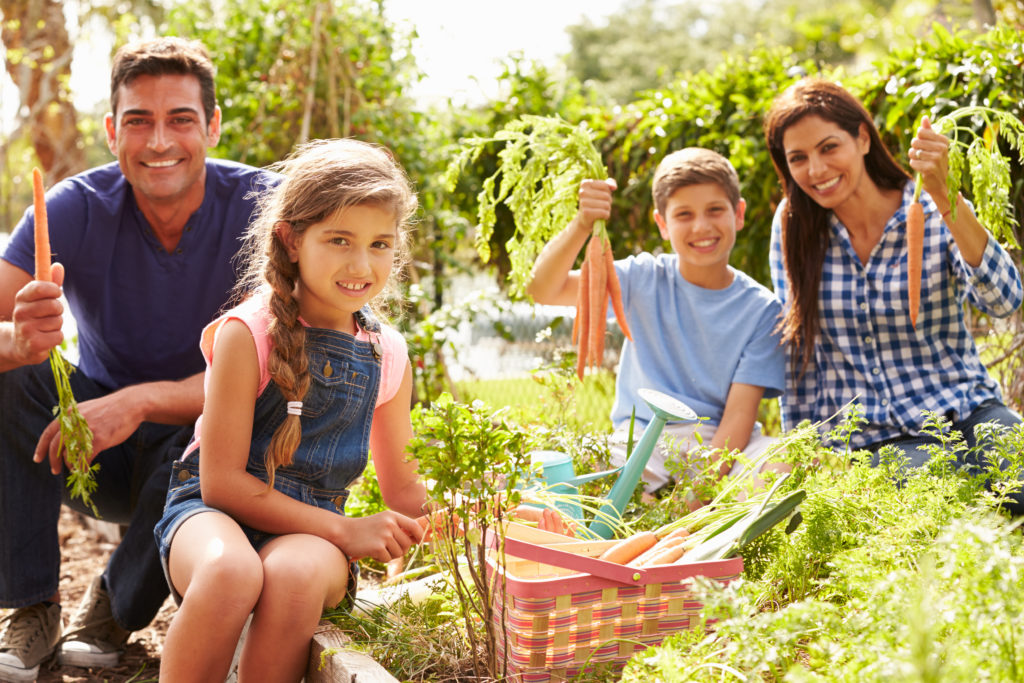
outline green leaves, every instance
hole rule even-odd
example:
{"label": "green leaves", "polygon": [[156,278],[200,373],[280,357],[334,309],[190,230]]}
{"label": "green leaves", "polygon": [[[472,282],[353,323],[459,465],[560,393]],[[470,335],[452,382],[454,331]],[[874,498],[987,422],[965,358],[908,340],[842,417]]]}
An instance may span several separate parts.
{"label": "green leaves", "polygon": [[[448,505],[458,496],[473,501],[488,499],[511,492],[529,468],[529,458],[526,454],[530,445],[529,431],[504,420],[505,410],[493,411],[479,401],[469,405],[458,402],[446,392],[436,399],[428,409],[417,405],[412,414],[415,435],[408,448],[410,454],[418,460],[421,477],[434,482],[434,489],[427,494],[436,502]],[[474,518],[490,513],[486,510],[481,510]]]}
{"label": "green leaves", "polygon": [[91,464],[93,435],[91,430],[79,411],[70,384],[69,375],[74,369],[60,353],[57,348],[51,350],[49,358],[58,393],[58,404],[52,412],[58,420],[60,428],[60,446],[65,452],[65,461],[68,468],[66,483],[72,498],[79,498],[99,518],[99,513],[91,499],[91,494],[97,487],[94,474],[99,468],[99,464]]}
{"label": "green leaves", "polygon": [[492,145],[499,145],[497,170],[485,180],[477,196],[479,225],[475,243],[479,255],[485,262],[491,259],[490,243],[497,217],[497,207],[503,204],[511,210],[515,224],[515,231],[505,244],[511,266],[509,276],[511,295],[522,298],[534,262],[546,242],[568,224],[576,212],[579,185],[585,178],[604,179],[607,175],[602,159],[593,142],[593,134],[585,124],[573,125],[556,116],[523,115],[507,124],[493,136],[468,139],[445,173],[446,188],[452,192],[462,171]]}
{"label": "green leaves", "polygon": [[[1009,113],[984,106],[969,106],[959,108],[937,120],[934,125],[937,130],[951,139],[948,180],[949,198],[955,220],[956,195],[963,188],[970,191],[979,220],[997,239],[1015,247],[1019,246],[1013,229],[1017,224],[1011,199],[1012,181],[1010,159],[1000,151],[999,140],[1004,140],[1012,150],[1017,150],[1019,160],[1024,163],[1024,123]],[[974,125],[962,125],[963,120]]]}

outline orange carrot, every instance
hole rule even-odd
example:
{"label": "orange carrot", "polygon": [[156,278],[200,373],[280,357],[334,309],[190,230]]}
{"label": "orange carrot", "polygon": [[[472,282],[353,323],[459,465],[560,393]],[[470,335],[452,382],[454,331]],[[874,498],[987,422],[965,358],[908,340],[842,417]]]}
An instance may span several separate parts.
{"label": "orange carrot", "polygon": [[924,216],[923,206],[915,200],[909,207],[906,222],[908,253],[907,269],[908,285],[908,300],[910,317],[912,325],[915,329],[919,310],[921,286],[923,250]]}
{"label": "orange carrot", "polygon": [[586,365],[589,334],[589,282],[591,275],[591,268],[585,257],[581,269],[577,295],[577,310],[574,328],[578,333],[576,341],[578,342],[577,375],[582,382]]}
{"label": "orange carrot", "polygon": [[656,535],[650,531],[642,531],[618,542],[601,554],[599,559],[620,564],[627,564],[654,545],[658,540]]}
{"label": "orange carrot", "polygon": [[448,517],[444,510],[437,510],[417,518],[415,520],[423,530],[422,542],[430,541],[435,533],[447,537],[461,537],[462,533],[460,526],[461,522],[460,517],[454,513]]}
{"label": "orange carrot", "polygon": [[614,257],[611,248],[610,243],[606,238],[605,242],[604,259],[605,270],[606,270],[607,287],[616,319],[622,331],[626,338],[632,341],[631,331],[627,323],[623,305],[621,288],[614,265]]}
{"label": "orange carrot", "polygon": [[653,557],[666,550],[678,546],[682,546],[684,539],[679,537],[668,537],[659,540],[656,544],[629,563],[633,566],[641,566],[649,562]]}
{"label": "orange carrot", "polygon": [[685,551],[685,549],[682,543],[663,549],[649,557],[645,562],[635,566],[653,566],[657,565],[670,564],[681,558]]}
{"label": "orange carrot", "polygon": [[599,368],[603,362],[604,340],[607,323],[606,319],[607,303],[607,284],[603,253],[604,247],[603,240],[598,237],[591,237],[587,250],[586,259],[591,262],[590,284],[589,282],[590,332],[588,358],[588,364]]}
{"label": "orange carrot", "polygon": [[586,260],[583,261],[580,272],[576,295],[575,305],[577,314],[574,318],[571,337],[571,343],[575,346],[578,342],[580,331],[580,314],[584,307],[587,288],[584,284],[586,280],[587,276],[585,269],[587,265]]}
{"label": "orange carrot", "polygon": [[48,222],[45,201],[42,174],[38,168],[33,168],[32,178],[33,182],[34,215],[35,227],[34,233],[35,249],[35,280],[51,281],[51,251],[48,230]]}

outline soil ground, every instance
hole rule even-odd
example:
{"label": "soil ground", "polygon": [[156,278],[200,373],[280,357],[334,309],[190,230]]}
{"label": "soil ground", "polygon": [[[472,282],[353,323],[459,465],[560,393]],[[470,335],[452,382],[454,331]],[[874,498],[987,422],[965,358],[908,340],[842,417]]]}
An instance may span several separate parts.
{"label": "soil ground", "polygon": [[[145,629],[131,635],[118,667],[91,669],[60,666],[53,660],[41,666],[37,683],[76,683],[87,682],[126,683],[157,682],[164,635],[176,608],[172,600],[168,599],[152,623]],[[67,623],[94,577],[101,574],[115,545],[85,524],[79,514],[63,506],[59,526],[62,554],[60,585],[63,608],[63,621]]]}

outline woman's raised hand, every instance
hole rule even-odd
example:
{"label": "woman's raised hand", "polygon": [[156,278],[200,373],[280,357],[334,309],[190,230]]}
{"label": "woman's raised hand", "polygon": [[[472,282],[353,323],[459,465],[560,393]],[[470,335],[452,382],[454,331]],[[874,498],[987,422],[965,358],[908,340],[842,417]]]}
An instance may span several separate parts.
{"label": "woman's raised hand", "polygon": [[911,144],[909,154],[909,166],[920,175],[923,187],[936,202],[941,210],[946,210],[948,201],[946,197],[948,193],[947,177],[949,168],[948,161],[950,139],[933,129],[928,117],[924,117]]}

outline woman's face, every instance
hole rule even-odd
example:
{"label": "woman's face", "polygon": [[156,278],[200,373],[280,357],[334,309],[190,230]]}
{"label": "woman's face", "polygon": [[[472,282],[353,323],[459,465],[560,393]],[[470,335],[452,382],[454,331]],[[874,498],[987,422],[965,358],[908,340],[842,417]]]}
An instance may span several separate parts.
{"label": "woman's face", "polygon": [[808,115],[791,125],[783,134],[783,147],[789,171],[797,185],[812,199],[824,208],[833,210],[842,206],[855,196],[867,176],[864,158],[870,147],[870,139],[863,123],[855,138],[835,123],[815,115]]}

